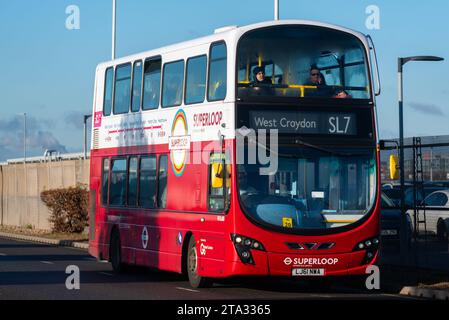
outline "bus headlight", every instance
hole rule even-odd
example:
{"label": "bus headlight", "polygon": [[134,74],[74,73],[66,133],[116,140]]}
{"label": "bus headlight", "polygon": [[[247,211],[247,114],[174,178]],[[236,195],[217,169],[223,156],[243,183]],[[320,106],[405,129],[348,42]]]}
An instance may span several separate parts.
{"label": "bus headlight", "polygon": [[372,238],[364,240],[360,242],[354,247],[353,251],[370,250],[377,250],[379,245],[379,240],[376,236],[376,238]]}
{"label": "bus headlight", "polygon": [[354,247],[353,251],[361,251],[366,250],[365,256],[362,263],[363,265],[368,264],[373,260],[378,250],[379,246],[379,240],[377,237],[373,238],[372,238],[364,240],[360,242]]}
{"label": "bus headlight", "polygon": [[254,264],[254,260],[252,256],[251,250],[265,251],[265,249],[261,242],[254,239],[236,234],[231,234],[231,239],[238,254],[241,261],[246,264]]}

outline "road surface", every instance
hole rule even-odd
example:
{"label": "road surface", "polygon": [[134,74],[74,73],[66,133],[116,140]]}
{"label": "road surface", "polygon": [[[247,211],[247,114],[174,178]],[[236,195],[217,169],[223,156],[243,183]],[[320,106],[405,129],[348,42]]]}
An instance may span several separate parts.
{"label": "road surface", "polygon": [[[113,273],[110,264],[96,261],[83,250],[10,240],[0,238],[0,300],[19,299],[81,299],[85,300],[98,299],[121,299],[176,300],[180,301],[189,300],[196,300],[273,299],[277,300],[292,299],[316,299],[380,300],[405,300],[412,299],[380,291],[373,292],[365,291],[339,283],[335,284],[328,290],[313,289],[310,285],[306,286],[300,280],[279,279],[275,280],[247,279],[236,279],[221,281],[212,288],[196,290],[192,289],[184,276],[176,274],[149,270],[142,268],[132,268],[132,273],[117,275]],[[67,290],[66,285],[66,268],[71,265],[76,265],[80,271],[80,290]]]}

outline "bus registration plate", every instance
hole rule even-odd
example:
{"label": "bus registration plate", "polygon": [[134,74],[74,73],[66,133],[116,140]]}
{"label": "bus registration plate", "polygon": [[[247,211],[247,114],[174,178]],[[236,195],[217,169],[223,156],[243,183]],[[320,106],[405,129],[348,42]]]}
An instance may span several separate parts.
{"label": "bus registration plate", "polygon": [[325,274],[325,269],[321,269],[313,268],[315,269],[309,268],[296,268],[292,269],[292,276],[324,276]]}

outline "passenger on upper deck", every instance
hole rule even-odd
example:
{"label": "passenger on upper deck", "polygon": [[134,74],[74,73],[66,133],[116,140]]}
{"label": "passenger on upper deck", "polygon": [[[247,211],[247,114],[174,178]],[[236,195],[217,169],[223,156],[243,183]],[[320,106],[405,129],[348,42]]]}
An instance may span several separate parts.
{"label": "passenger on upper deck", "polygon": [[310,75],[309,82],[305,84],[307,85],[305,86],[316,86],[316,89],[307,89],[305,90],[306,94],[306,97],[332,97],[334,94],[332,88],[327,85],[326,81],[324,76],[318,68],[316,64],[313,64],[310,69]]}
{"label": "passenger on upper deck", "polygon": [[326,85],[326,82],[324,76],[315,64],[313,64],[310,69],[310,82],[307,84],[310,85],[314,86]]}
{"label": "passenger on upper deck", "polygon": [[256,95],[273,95],[274,93],[273,89],[271,88],[272,82],[270,79],[265,77],[265,72],[264,67],[259,67],[259,66],[254,68],[253,73],[253,80],[250,84],[250,85],[253,89],[253,94]]}
{"label": "passenger on upper deck", "polygon": [[252,83],[257,85],[258,84],[270,84],[272,83],[269,79],[265,78],[265,71],[263,67],[255,67],[253,71],[254,79]]}

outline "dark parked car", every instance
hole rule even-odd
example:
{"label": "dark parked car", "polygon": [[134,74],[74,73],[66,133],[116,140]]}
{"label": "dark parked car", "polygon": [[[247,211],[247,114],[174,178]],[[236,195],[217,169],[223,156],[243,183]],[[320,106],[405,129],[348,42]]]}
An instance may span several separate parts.
{"label": "dark parked car", "polygon": [[[383,186],[382,191],[398,208],[400,205],[401,197],[400,186],[396,185],[392,186]],[[406,209],[412,209],[414,205],[414,201],[413,186],[406,184],[405,187],[405,203]],[[424,184],[424,198],[433,192],[448,189],[442,185],[434,184]],[[418,203],[422,203],[423,199],[422,195],[419,191],[417,196],[418,200]]]}
{"label": "dark parked car", "polygon": [[[381,201],[381,235],[382,245],[383,249],[391,247],[397,249],[400,247],[401,213],[400,209],[394,203],[386,194],[382,192]],[[411,218],[407,213],[407,229],[405,230],[406,234],[407,243],[410,247],[412,236],[413,228]]]}

